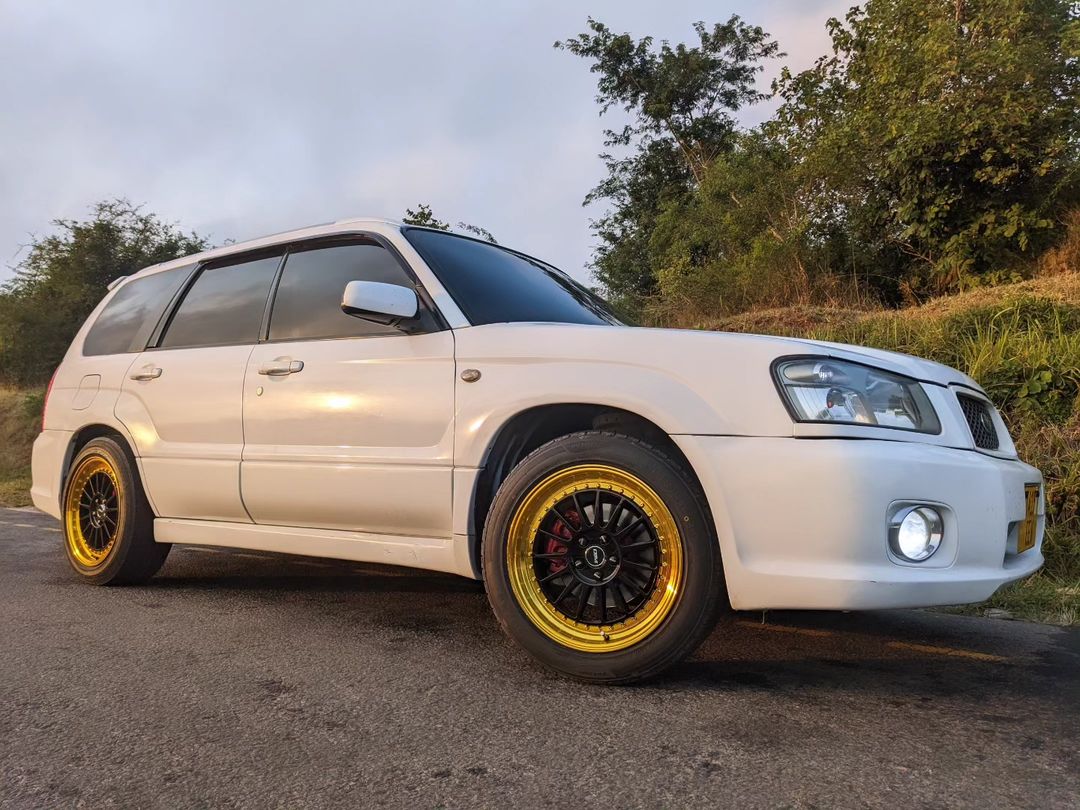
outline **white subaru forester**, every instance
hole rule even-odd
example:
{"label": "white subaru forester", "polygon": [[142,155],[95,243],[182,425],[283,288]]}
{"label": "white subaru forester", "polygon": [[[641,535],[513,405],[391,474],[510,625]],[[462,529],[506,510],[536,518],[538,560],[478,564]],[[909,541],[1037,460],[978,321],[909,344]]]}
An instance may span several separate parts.
{"label": "white subaru forester", "polygon": [[626,327],[592,293],[539,259],[467,237],[379,220],[350,220],[271,236],[150,267],[114,285],[80,330],[50,385],[42,432],[34,445],[32,497],[36,506],[62,520],[67,556],[78,575],[95,584],[144,582],[159,569],[173,543],[245,548],[426,568],[484,580],[495,613],[508,634],[546,666],[584,680],[621,683],[647,677],[694,651],[723,609],[846,609],[924,606],[978,601],[1042,565],[1043,510],[1040,472],[1020,461],[997,411],[973,379],[939,364],[893,353],[793,339]]}

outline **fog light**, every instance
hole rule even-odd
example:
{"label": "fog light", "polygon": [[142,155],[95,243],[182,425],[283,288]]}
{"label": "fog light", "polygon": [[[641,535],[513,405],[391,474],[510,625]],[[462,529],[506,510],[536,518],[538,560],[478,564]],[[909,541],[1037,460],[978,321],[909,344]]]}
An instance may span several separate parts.
{"label": "fog light", "polygon": [[934,508],[927,506],[912,506],[899,511],[890,522],[889,531],[889,543],[893,553],[904,560],[912,562],[922,562],[931,557],[939,547],[943,536],[943,521],[940,513]]}

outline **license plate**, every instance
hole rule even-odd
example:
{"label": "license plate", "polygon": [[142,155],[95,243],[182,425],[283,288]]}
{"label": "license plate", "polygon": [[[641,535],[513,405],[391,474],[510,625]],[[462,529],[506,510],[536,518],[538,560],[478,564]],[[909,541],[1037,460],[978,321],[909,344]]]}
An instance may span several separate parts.
{"label": "license plate", "polygon": [[1036,542],[1037,524],[1037,513],[1040,488],[1038,484],[1026,484],[1025,488],[1026,510],[1025,518],[1019,529],[1017,544],[1017,553],[1021,553],[1033,548]]}

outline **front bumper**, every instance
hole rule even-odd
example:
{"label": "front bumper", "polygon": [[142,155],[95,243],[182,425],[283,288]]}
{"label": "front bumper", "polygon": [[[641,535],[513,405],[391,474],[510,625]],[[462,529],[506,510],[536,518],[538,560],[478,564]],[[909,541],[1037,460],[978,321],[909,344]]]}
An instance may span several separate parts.
{"label": "front bumper", "polygon": [[[1044,502],[1039,471],[1021,461],[996,458],[973,451],[902,441],[694,436],[672,436],[700,476],[717,527],[730,602],[735,609],[877,609],[970,603],[985,600],[1004,584],[1034,573],[1043,563]],[[886,521],[898,503],[935,504],[945,517],[944,539],[936,554],[922,564],[903,564],[889,556]],[[1017,554],[1017,539],[1026,508],[1024,485],[1040,483],[1036,547]]]}

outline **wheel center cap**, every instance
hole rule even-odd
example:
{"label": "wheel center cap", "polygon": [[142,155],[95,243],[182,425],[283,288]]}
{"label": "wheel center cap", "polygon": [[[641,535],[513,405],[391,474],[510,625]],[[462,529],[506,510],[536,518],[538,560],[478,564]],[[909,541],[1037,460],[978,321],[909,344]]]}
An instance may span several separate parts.
{"label": "wheel center cap", "polygon": [[600,568],[604,566],[608,559],[608,555],[602,547],[598,545],[591,545],[586,548],[584,552],[584,557],[588,565],[593,568]]}

